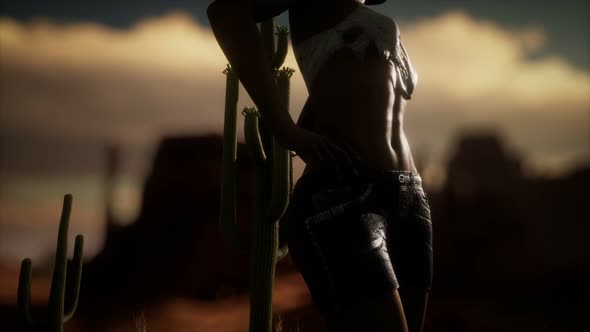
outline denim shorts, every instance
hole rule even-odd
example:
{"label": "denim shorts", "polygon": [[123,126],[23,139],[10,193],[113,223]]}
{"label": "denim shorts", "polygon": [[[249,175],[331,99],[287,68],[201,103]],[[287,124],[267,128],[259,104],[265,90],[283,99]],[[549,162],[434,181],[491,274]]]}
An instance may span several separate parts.
{"label": "denim shorts", "polygon": [[374,171],[351,175],[343,175],[337,172],[319,172],[304,174],[296,184],[286,216],[286,235],[292,259],[298,267],[311,293],[313,299],[321,312],[327,313],[345,305],[357,303],[385,294],[399,287],[409,287],[430,288],[432,281],[432,225],[429,205],[418,173],[406,171]]}

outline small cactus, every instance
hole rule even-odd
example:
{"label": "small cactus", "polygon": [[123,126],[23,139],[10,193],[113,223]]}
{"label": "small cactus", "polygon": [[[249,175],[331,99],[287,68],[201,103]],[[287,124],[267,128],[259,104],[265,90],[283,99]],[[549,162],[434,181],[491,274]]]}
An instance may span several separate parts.
{"label": "small cactus", "polygon": [[58,234],[58,238],[53,275],[48,305],[47,316],[47,320],[34,321],[31,311],[30,291],[32,275],[32,261],[29,257],[22,261],[18,288],[18,305],[19,311],[25,323],[31,330],[36,329],[53,332],[62,332],[64,323],[71,319],[76,309],[77,305],[80,287],[83,261],[83,235],[76,235],[73,261],[74,267],[73,280],[68,280],[68,288],[66,292],[67,250],[67,238],[70,214],[72,203],[72,195],[67,193],[64,197],[61,217]]}

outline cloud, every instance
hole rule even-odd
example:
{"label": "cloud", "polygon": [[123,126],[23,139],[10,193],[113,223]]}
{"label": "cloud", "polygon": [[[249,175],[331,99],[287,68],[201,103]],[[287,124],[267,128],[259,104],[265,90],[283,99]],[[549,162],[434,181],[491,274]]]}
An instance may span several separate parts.
{"label": "cloud", "polygon": [[509,31],[491,22],[477,21],[461,12],[452,12],[442,16],[409,24],[402,31],[402,38],[407,45],[417,66],[423,73],[421,77],[426,89],[440,91],[449,97],[462,102],[487,100],[489,102],[497,102],[500,97],[508,103],[523,107],[530,111],[538,110],[537,107],[548,103],[555,104],[568,103],[589,105],[590,77],[588,73],[573,67],[559,57],[548,57],[532,60],[530,55],[542,48],[546,39],[541,28],[531,28],[521,31]]}
{"label": "cloud", "polygon": [[167,71],[174,70],[181,73],[188,68],[194,68],[200,64],[204,68],[212,68],[220,63],[222,55],[209,31],[196,24],[188,15],[181,13],[173,13],[162,17],[145,19],[128,30],[119,30],[92,23],[81,23],[64,25],[48,20],[40,19],[24,24],[6,17],[2,19],[2,43],[6,53],[14,62],[45,67],[52,66],[66,66],[77,69],[99,68],[106,69],[119,68],[134,69],[142,71]]}

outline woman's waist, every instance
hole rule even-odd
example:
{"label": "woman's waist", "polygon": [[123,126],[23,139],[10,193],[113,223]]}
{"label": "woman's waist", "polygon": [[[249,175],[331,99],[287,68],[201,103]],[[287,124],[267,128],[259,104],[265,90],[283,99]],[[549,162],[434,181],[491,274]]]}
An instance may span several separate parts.
{"label": "woman's waist", "polygon": [[321,170],[315,169],[303,174],[297,183],[294,195],[301,199],[308,199],[302,196],[308,196],[312,197],[319,193],[331,196],[340,195],[347,197],[351,195],[359,195],[363,193],[370,193],[373,198],[380,197],[391,203],[391,199],[399,198],[402,192],[406,194],[422,189],[422,180],[419,174],[414,171],[398,170],[387,170],[362,167],[351,168],[340,165],[325,165]]}
{"label": "woman's waist", "polygon": [[374,167],[360,161],[344,163],[336,161],[322,161],[307,165],[303,174],[313,177],[328,178],[357,178],[365,180],[384,179],[392,179],[401,183],[413,183],[417,181],[421,183],[421,179],[417,170]]}
{"label": "woman's waist", "polygon": [[303,173],[304,175],[311,174],[318,174],[322,176],[341,178],[342,177],[359,177],[366,180],[374,178],[379,178],[398,177],[399,175],[408,176],[412,178],[419,175],[415,167],[397,167],[396,163],[392,162],[368,162],[365,160],[350,161],[318,160],[312,160],[307,163]]}
{"label": "woman's waist", "polygon": [[[313,127],[313,131],[330,139],[347,151],[350,151],[356,155],[351,157],[354,161],[356,167],[371,169],[388,170],[416,171],[408,144],[404,143],[408,139],[397,137],[391,138],[391,133],[385,130],[380,130],[376,128],[373,130],[361,131],[357,128],[348,130],[343,130],[340,128]],[[350,160],[332,160],[328,161],[318,160],[308,160],[306,170],[321,170],[327,167],[328,169],[337,165],[343,165],[350,164]]]}

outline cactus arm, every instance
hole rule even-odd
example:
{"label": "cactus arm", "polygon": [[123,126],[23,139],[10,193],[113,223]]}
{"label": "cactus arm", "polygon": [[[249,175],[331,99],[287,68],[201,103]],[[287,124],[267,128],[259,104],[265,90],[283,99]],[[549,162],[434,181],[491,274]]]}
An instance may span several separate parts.
{"label": "cactus arm", "polygon": [[[273,140],[273,153],[272,184],[272,196],[268,212],[271,223],[279,220],[284,213],[288,205],[290,190],[289,179],[290,181],[289,168],[289,159],[290,151],[280,146],[276,140]],[[289,97],[290,79],[295,70],[285,67],[277,71],[277,83],[282,103],[288,110],[289,102]]]}
{"label": "cactus arm", "polygon": [[276,222],[281,218],[285,211],[289,200],[288,175],[288,157],[289,151],[280,146],[274,139],[273,144],[273,156],[272,179],[272,194],[267,213],[270,222]]}
{"label": "cactus arm", "polygon": [[245,241],[239,228],[236,223],[235,201],[236,197],[236,170],[237,148],[237,136],[236,131],[237,119],[237,106],[239,94],[239,80],[236,74],[229,65],[223,72],[226,76],[225,116],[224,121],[224,133],[222,163],[222,178],[219,221],[219,228],[221,233],[229,242],[238,247],[245,247]]}
{"label": "cactus arm", "polygon": [[272,331],[272,292],[275,272],[275,268],[278,240],[278,225],[267,221],[266,209],[270,196],[269,184],[270,176],[269,163],[261,163],[256,165],[256,196],[253,225],[250,270],[250,288],[251,292],[250,303],[250,331]]}
{"label": "cactus arm", "polygon": [[289,108],[290,92],[290,80],[292,76],[295,71],[291,68],[287,67],[280,68],[282,69],[277,70],[275,75],[280,97],[281,102],[287,109]]}
{"label": "cactus arm", "polygon": [[64,323],[68,321],[72,318],[77,307],[78,300],[81,282],[82,271],[83,261],[83,255],[84,237],[81,235],[77,235],[75,241],[74,256],[72,262],[74,265],[72,277],[73,277],[73,280],[66,280],[68,285],[66,302],[65,303],[66,307],[63,321]]}
{"label": "cactus arm", "polygon": [[[282,231],[284,230],[287,222],[288,222],[284,214],[279,221],[279,244],[277,256],[277,262],[281,260],[288,255],[288,246],[286,238],[286,234]],[[290,151],[288,157],[288,166],[289,168],[288,173],[289,183],[288,181],[289,191],[289,198],[292,194],[293,182],[293,157]]]}
{"label": "cactus arm", "polygon": [[272,59],[272,66],[274,70],[282,66],[285,60],[288,50],[288,39],[289,31],[286,26],[277,26],[277,37],[278,35],[277,42],[276,52]]}
{"label": "cactus arm", "polygon": [[276,261],[278,238],[278,227],[274,224],[266,222],[257,222],[254,230],[251,255],[250,278],[250,287],[251,291],[250,306],[250,331],[272,331],[272,294],[276,265]]}
{"label": "cactus arm", "polygon": [[30,258],[27,258],[22,261],[21,266],[19,277],[18,294],[18,300],[17,300],[19,311],[26,324],[31,328],[35,325],[32,317],[31,310],[31,303],[30,292],[32,276],[32,262]]}
{"label": "cactus arm", "polygon": [[64,309],[65,283],[67,264],[67,241],[69,221],[72,202],[72,195],[68,194],[64,196],[62,212],[58,234],[58,240],[55,259],[52,282],[49,299],[48,310],[48,326],[51,331],[61,331],[63,323]]}
{"label": "cactus arm", "polygon": [[276,258],[278,251],[278,229],[276,224],[267,222],[268,217],[266,209],[270,196],[269,183],[271,179],[269,175],[270,167],[267,161],[258,126],[259,119],[257,110],[253,108],[246,108],[242,113],[245,117],[245,123],[244,128],[247,147],[255,162],[256,177],[254,217],[253,221],[250,274],[250,287],[251,291],[250,306],[250,331],[270,331],[272,324],[272,287],[274,280]]}
{"label": "cactus arm", "polygon": [[263,145],[259,130],[259,113],[256,108],[246,108],[242,112],[245,118],[244,125],[244,130],[246,145],[250,155],[257,164],[261,163],[266,161],[266,156]]}
{"label": "cactus arm", "polygon": [[279,93],[281,94],[282,102],[288,104],[290,95],[289,92],[290,84],[290,80],[295,70],[288,67],[284,67],[278,70],[276,75],[277,83],[279,87]]}

